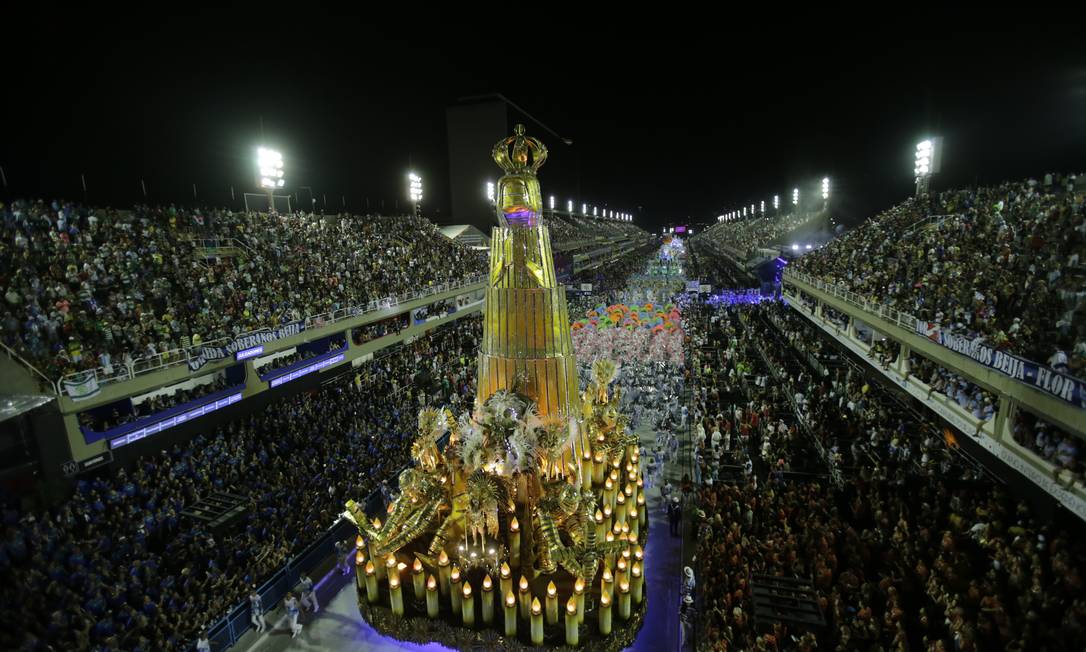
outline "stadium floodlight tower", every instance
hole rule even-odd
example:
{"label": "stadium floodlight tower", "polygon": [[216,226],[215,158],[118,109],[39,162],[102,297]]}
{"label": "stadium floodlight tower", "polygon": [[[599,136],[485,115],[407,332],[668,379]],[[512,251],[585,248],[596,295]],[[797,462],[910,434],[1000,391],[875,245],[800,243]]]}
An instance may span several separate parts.
{"label": "stadium floodlight tower", "polygon": [[263,147],[259,147],[257,153],[257,163],[260,179],[259,185],[268,192],[268,199],[269,213],[274,212],[274,191],[278,188],[283,188],[285,184],[283,158],[282,154],[278,151]]}
{"label": "stadium floodlight tower", "polygon": [[942,137],[927,138],[916,145],[916,149],[914,173],[917,197],[928,194],[932,175],[940,171],[941,164],[942,142]]}
{"label": "stadium floodlight tower", "polygon": [[780,204],[779,199],[779,195],[774,195],[773,198],[773,205],[775,212],[779,212],[779,206]]}
{"label": "stadium floodlight tower", "polygon": [[574,208],[574,203],[572,199],[571,199],[567,201],[567,213],[571,215],[573,214]]}
{"label": "stadium floodlight tower", "polygon": [[824,205],[823,209],[825,210],[828,204],[828,200],[830,195],[830,180],[828,177],[824,177],[821,183],[821,187],[822,197],[824,201]]}
{"label": "stadium floodlight tower", "polygon": [[423,196],[422,180],[420,176],[413,172],[409,172],[408,176],[409,184],[409,197],[413,205],[413,212],[416,217],[420,214],[420,206]]}
{"label": "stadium floodlight tower", "polygon": [[763,217],[766,211],[765,202],[763,199],[760,203],[760,212],[762,213]]}
{"label": "stadium floodlight tower", "polygon": [[487,181],[486,186],[486,193],[488,201],[493,205],[495,202],[495,185],[493,181]]}
{"label": "stadium floodlight tower", "polygon": [[799,189],[794,187],[792,194],[792,203],[795,208],[793,209],[794,211],[798,210],[799,203],[800,197]]}

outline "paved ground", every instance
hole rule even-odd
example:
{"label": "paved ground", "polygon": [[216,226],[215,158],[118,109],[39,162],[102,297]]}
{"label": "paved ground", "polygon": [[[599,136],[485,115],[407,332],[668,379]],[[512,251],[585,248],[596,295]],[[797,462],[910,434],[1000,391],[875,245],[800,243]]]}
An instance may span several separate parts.
{"label": "paved ground", "polygon": [[[378,652],[405,650],[435,652],[449,649],[435,644],[423,646],[396,641],[381,635],[365,624],[358,611],[352,577],[342,577],[334,570],[321,580],[317,589],[321,604],[320,613],[302,615],[303,631],[297,638],[291,639],[288,620],[281,608],[267,616],[268,630],[261,635],[252,630],[240,640],[233,650],[243,652],[278,652],[286,650],[362,650]],[[680,573],[683,565],[681,539],[670,535],[666,515],[658,484],[646,489],[646,498],[650,511],[650,534],[646,551],[646,594],[649,599],[648,611],[643,628],[631,649],[640,652],[661,652],[679,649],[679,627]],[[681,475],[677,463],[665,466],[665,476],[678,491]],[[642,427],[639,432],[646,449],[655,444],[655,434]]]}

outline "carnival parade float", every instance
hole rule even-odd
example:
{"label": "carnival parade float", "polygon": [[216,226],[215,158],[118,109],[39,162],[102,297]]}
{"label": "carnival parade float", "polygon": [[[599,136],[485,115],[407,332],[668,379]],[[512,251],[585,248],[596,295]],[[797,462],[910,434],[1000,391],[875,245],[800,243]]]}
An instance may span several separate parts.
{"label": "carnival parade float", "polygon": [[632,643],[644,617],[647,514],[636,439],[618,408],[620,397],[610,386],[617,368],[611,360],[595,360],[589,387],[580,394],[564,286],[556,281],[548,227],[542,222],[542,198],[536,173],[548,156],[545,146],[517,125],[514,134],[495,145],[492,156],[505,173],[497,184],[496,207],[500,226],[493,228],[477,391],[473,411],[457,418],[446,408],[425,408],[419,414],[417,435],[411,446],[413,465],[399,474],[399,495],[377,519],[349,500],[345,515],[359,527],[356,574],[361,615],[382,634],[417,643],[435,642],[458,649],[539,647],[620,650]]}

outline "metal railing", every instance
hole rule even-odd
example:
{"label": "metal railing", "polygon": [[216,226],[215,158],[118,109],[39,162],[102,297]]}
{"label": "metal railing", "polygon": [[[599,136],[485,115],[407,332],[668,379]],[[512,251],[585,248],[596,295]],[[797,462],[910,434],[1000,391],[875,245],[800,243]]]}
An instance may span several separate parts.
{"label": "metal railing", "polygon": [[36,367],[27,361],[14,350],[0,341],[0,345],[7,356],[15,361],[19,364],[32,372],[44,382],[44,388],[59,392],[58,383],[50,379],[41,371]]}
{"label": "metal railing", "polygon": [[[222,346],[236,339],[267,330],[259,329],[229,337],[224,337],[184,348],[180,348],[136,359],[127,364],[114,367],[112,372],[107,372],[104,366],[65,375],[56,382],[48,381],[59,393],[64,380],[84,379],[87,372],[93,372],[99,386],[111,383],[122,382],[185,363],[199,356],[204,346]],[[482,283],[486,279],[484,274],[434,285],[418,290],[371,301],[365,304],[308,316],[303,319],[306,331],[322,328],[370,313],[391,308],[424,298]],[[44,374],[37,373],[45,378]]]}
{"label": "metal railing", "polygon": [[896,309],[871,299],[835,284],[826,282],[811,275],[786,268],[782,276],[783,281],[796,280],[803,282],[844,301],[849,304],[865,312],[873,314],[902,328],[912,333],[916,331],[917,318],[913,315]]}

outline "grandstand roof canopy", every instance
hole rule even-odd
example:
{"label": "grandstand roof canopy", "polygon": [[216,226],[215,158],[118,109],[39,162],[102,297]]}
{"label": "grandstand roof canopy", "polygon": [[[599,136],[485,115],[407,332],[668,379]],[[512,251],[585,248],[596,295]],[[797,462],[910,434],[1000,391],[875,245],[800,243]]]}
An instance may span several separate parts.
{"label": "grandstand roof canopy", "polygon": [[489,247],[490,237],[475,226],[467,224],[460,224],[456,225],[451,225],[440,228],[439,230],[445,237],[470,247],[480,247],[484,248]]}

